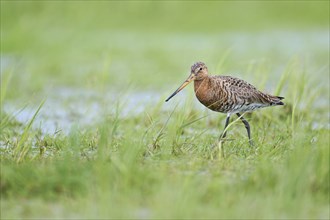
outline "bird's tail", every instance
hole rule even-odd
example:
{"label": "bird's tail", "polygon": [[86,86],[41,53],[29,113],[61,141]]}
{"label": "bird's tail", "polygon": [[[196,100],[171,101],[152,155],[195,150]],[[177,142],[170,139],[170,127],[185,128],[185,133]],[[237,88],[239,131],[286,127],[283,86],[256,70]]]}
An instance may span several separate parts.
{"label": "bird's tail", "polygon": [[274,96],[272,100],[271,106],[272,105],[284,105],[284,103],[280,100],[284,99],[284,97],[278,96]]}

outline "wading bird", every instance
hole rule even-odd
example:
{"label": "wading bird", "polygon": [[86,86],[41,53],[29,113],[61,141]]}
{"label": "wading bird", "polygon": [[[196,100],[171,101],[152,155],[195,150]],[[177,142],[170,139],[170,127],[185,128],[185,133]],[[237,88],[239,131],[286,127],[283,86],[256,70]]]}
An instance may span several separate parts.
{"label": "wading bird", "polygon": [[229,123],[230,117],[232,114],[236,114],[241,120],[245,126],[249,140],[250,145],[252,145],[250,129],[250,126],[246,119],[242,117],[240,113],[253,111],[257,109],[270,106],[283,105],[285,104],[281,101],[285,97],[276,96],[267,94],[260,91],[252,85],[238,78],[227,76],[213,76],[209,75],[207,66],[202,62],[198,62],[191,66],[191,73],[187,79],[183,83],[173,94],[166,99],[166,103],[168,101],[191,82],[194,81],[194,89],[196,97],[203,105],[212,110],[217,112],[226,113],[227,115],[224,131],[220,134],[220,139],[226,137],[226,129]]}

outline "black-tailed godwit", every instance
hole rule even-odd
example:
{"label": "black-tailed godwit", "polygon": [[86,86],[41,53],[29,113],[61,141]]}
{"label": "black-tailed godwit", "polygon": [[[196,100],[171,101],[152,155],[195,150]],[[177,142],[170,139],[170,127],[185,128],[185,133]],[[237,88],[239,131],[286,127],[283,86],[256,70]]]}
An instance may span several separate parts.
{"label": "black-tailed godwit", "polygon": [[[228,125],[231,115],[236,114],[244,124],[248,134],[249,142],[252,146],[250,126],[246,119],[242,117],[240,113],[253,111],[257,109],[270,106],[283,105],[285,104],[281,101],[285,97],[270,95],[262,92],[252,85],[241,79],[229,76],[213,76],[209,75],[207,66],[202,62],[198,62],[191,66],[191,73],[187,79],[183,83],[173,94],[166,99],[166,103],[168,101],[191,82],[194,81],[194,88],[196,97],[203,105],[212,110],[217,112],[226,113],[227,115],[225,126],[225,131]],[[227,133],[223,131],[219,138],[225,138]]]}

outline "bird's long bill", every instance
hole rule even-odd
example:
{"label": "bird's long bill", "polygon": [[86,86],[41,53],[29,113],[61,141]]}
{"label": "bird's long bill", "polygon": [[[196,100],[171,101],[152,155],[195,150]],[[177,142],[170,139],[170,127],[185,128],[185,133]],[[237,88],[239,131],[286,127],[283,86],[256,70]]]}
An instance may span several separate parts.
{"label": "bird's long bill", "polygon": [[174,96],[178,93],[191,82],[195,79],[195,75],[194,74],[190,74],[190,75],[182,84],[176,91],[165,100],[166,102],[168,101]]}

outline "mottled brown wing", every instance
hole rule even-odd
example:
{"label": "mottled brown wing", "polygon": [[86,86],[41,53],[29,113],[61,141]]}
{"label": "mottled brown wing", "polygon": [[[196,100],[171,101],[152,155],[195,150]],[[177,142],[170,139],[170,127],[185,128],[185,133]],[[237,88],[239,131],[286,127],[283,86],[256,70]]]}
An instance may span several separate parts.
{"label": "mottled brown wing", "polygon": [[238,104],[248,104],[255,103],[266,104],[268,103],[266,95],[261,92],[255,87],[247,82],[241,79],[229,76],[219,76],[223,82],[223,84],[226,90],[230,93],[231,99],[232,99]]}

